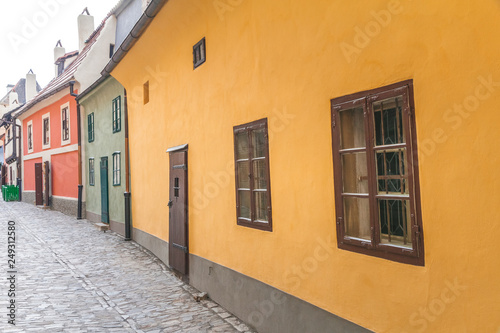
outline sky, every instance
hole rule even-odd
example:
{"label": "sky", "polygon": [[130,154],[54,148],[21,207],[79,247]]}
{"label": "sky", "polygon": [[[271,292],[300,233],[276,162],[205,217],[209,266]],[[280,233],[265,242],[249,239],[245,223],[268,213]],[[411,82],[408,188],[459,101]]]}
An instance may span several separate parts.
{"label": "sky", "polygon": [[6,84],[14,84],[28,73],[31,68],[36,75],[38,82],[42,88],[54,77],[54,59],[53,50],[58,40],[60,40],[67,53],[78,49],[77,16],[87,7],[90,13],[94,18],[95,29],[119,0],[27,0],[17,1],[1,0],[0,5],[0,98],[7,93]]}

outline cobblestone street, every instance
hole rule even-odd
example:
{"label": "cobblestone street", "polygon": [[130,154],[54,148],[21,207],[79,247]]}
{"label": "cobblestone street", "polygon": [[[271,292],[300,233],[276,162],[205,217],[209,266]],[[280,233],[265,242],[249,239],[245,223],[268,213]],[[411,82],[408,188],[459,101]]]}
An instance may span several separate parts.
{"label": "cobblestone street", "polygon": [[[196,291],[176,278],[160,260],[134,242],[127,242],[114,232],[101,232],[87,220],[79,220],[54,211],[46,211],[24,203],[14,202],[6,203],[0,199],[0,228],[1,250],[0,270],[2,274],[0,286],[0,332],[249,332],[247,327],[211,300],[196,302],[191,294]],[[7,236],[9,220],[15,221],[16,243],[16,290],[15,297],[16,313],[15,326],[8,324],[9,286]]]}

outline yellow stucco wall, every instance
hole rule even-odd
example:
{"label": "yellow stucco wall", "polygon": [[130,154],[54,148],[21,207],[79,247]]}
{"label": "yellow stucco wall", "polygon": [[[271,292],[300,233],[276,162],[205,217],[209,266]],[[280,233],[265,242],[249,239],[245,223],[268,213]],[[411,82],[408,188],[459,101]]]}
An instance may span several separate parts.
{"label": "yellow stucco wall", "polygon": [[[190,252],[269,284],[376,332],[496,332],[500,327],[500,220],[497,211],[499,201],[500,81],[500,2],[496,0],[471,1],[362,1],[170,0],[127,56],[112,73],[127,89],[129,98],[133,215],[134,227],[168,241],[168,156],[166,148],[189,143]],[[329,99],[405,80],[413,78],[419,151],[422,213],[426,267],[406,265],[337,249],[336,241]],[[236,226],[232,127],[265,117],[269,119],[273,233]],[[207,43],[207,62],[193,72],[191,47],[205,36]],[[150,103],[142,105],[142,84],[150,81]]]}

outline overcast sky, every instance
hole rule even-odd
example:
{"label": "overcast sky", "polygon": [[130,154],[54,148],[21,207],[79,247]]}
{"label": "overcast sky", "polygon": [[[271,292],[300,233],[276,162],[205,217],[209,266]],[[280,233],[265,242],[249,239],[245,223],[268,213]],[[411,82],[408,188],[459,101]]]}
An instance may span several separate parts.
{"label": "overcast sky", "polygon": [[14,84],[31,69],[37,76],[37,80],[43,88],[54,76],[53,48],[60,39],[67,52],[78,50],[77,17],[87,6],[90,13],[94,17],[95,27],[99,25],[109,11],[117,4],[119,0],[24,0],[20,1],[0,0],[0,99],[6,92],[6,84]]}

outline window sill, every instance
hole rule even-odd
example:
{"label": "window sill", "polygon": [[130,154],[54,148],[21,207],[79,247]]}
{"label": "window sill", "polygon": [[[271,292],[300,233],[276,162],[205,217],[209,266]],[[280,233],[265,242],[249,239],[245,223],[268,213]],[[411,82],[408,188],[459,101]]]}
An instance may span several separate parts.
{"label": "window sill", "polygon": [[243,221],[239,219],[237,221],[237,225],[254,229],[259,229],[257,230],[272,232],[272,225],[273,224],[269,223],[249,222]]}
{"label": "window sill", "polygon": [[361,254],[379,258],[389,260],[400,263],[413,265],[416,266],[425,266],[425,261],[423,257],[417,257],[417,251],[408,249],[407,253],[398,253],[388,250],[402,249],[402,252],[405,250],[400,247],[395,247],[386,245],[380,246],[376,248],[349,244],[339,240],[338,244],[338,248],[344,250]]}

